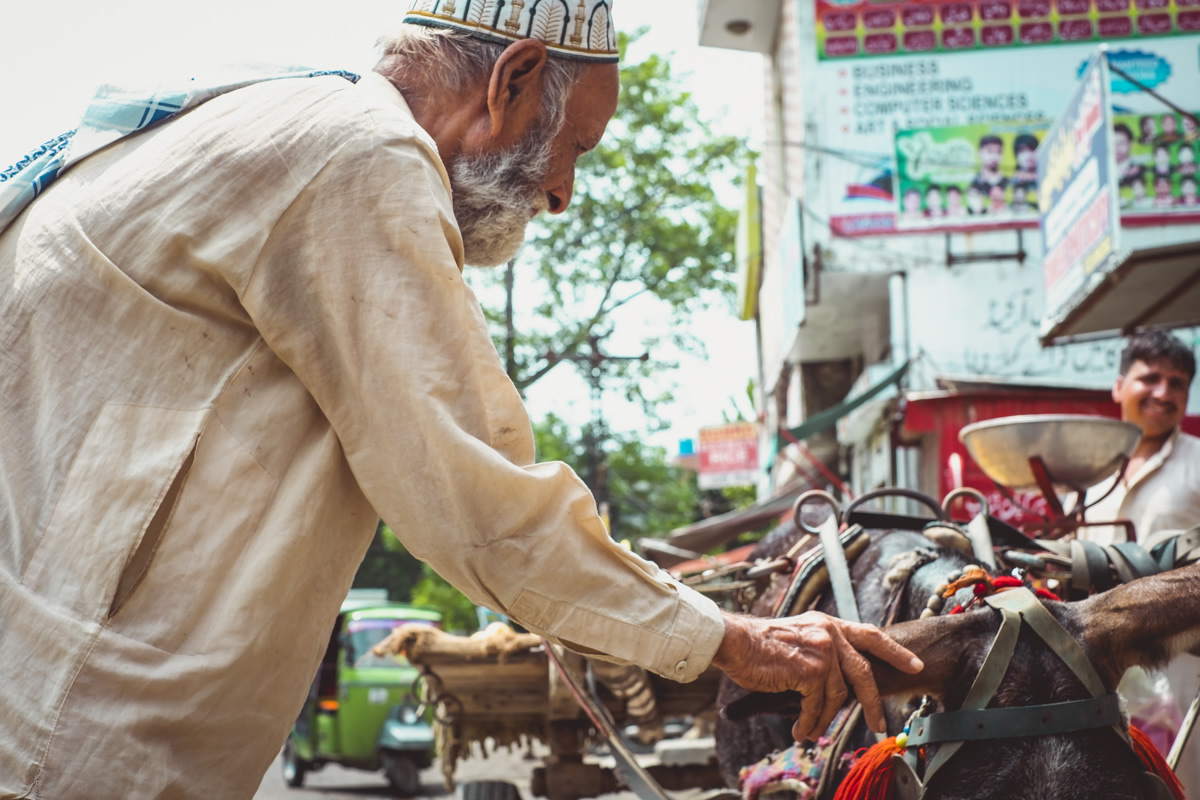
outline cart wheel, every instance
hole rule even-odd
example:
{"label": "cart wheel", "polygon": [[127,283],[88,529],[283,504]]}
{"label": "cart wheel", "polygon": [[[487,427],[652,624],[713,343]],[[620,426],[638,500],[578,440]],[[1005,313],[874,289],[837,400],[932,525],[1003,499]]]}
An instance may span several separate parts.
{"label": "cart wheel", "polygon": [[520,793],[516,786],[511,783],[502,781],[476,781],[462,784],[461,800],[520,800]]}
{"label": "cart wheel", "polygon": [[285,783],[290,787],[297,788],[303,785],[304,777],[310,766],[308,762],[304,760],[297,755],[290,736],[284,746],[282,756],[282,772]]}
{"label": "cart wheel", "polygon": [[381,758],[384,772],[388,781],[400,796],[409,797],[419,794],[422,788],[420,780],[419,768],[413,759],[392,751],[382,751]]}

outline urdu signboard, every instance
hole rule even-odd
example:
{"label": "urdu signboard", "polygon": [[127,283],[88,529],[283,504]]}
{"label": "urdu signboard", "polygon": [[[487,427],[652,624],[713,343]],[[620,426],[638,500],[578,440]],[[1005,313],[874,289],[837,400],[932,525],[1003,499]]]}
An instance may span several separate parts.
{"label": "urdu signboard", "polygon": [[1118,247],[1120,230],[1119,202],[1112,142],[1112,121],[1107,58],[1103,50],[1090,61],[1077,91],[1038,149],[1040,224],[1044,241],[1043,273],[1046,292],[1046,317],[1056,317],[1076,301],[1080,293],[1089,287],[1094,276],[1101,277],[1116,265],[1120,256]]}

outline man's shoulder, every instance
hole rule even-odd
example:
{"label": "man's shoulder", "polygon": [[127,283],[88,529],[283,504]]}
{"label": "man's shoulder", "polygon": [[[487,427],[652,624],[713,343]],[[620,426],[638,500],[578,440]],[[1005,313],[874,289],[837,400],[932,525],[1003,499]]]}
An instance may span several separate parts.
{"label": "man's shoulder", "polygon": [[1180,431],[1177,435],[1174,447],[1177,452],[1186,454],[1191,458],[1197,459],[1197,466],[1200,466],[1200,438],[1182,431]]}
{"label": "man's shoulder", "polygon": [[344,160],[368,156],[396,155],[397,168],[409,170],[422,162],[438,173],[444,173],[434,141],[417,123],[401,94],[384,77],[369,71],[353,82],[338,74],[263,81],[214,99],[198,109],[197,131],[204,147],[237,152],[270,150],[291,167],[298,165],[294,178],[307,174],[332,158]]}
{"label": "man's shoulder", "polygon": [[266,81],[252,85],[231,94],[231,102],[244,99],[252,101],[239,104],[249,112],[274,121],[278,127],[290,126],[301,120],[308,127],[333,127],[347,133],[365,133],[384,138],[409,138],[432,145],[432,140],[417,123],[403,97],[386,78],[368,71],[352,80],[337,74]]}

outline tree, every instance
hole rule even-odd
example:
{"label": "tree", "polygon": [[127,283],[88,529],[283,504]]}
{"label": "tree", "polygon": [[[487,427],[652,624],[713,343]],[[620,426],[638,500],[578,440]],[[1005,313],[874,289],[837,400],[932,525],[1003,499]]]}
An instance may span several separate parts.
{"label": "tree", "polygon": [[[663,536],[672,529],[694,522],[700,513],[695,473],[669,465],[665,448],[646,445],[637,434],[616,434],[609,437],[606,456],[607,490],[611,529],[622,539]],[[587,432],[574,430],[562,419],[552,414],[533,426],[540,460],[562,460],[580,473],[585,467],[589,443]]]}
{"label": "tree", "polygon": [[[579,160],[573,205],[566,215],[542,218],[530,227],[534,237],[518,261],[499,271],[469,270],[508,373],[522,393],[566,361],[589,373],[589,354],[612,330],[616,315],[632,310],[661,324],[641,337],[647,360],[605,360],[601,367],[605,383],[645,409],[645,427],[637,433],[611,434],[599,423],[582,434],[554,415],[533,426],[539,461],[563,460],[584,475],[602,459],[613,520],[623,538],[661,535],[702,515],[694,475],[666,465],[666,451],[643,444],[644,433],[664,425],[655,407],[669,396],[647,397],[640,382],[645,376],[672,366],[659,356],[659,345],[668,341],[682,350],[701,351],[702,343],[686,331],[689,313],[732,294],[736,213],[719,202],[718,187],[737,185],[737,163],[745,154],[744,143],[735,137],[713,135],[672,73],[667,59],[656,54],[637,64],[622,63],[619,108],[599,147]],[[412,601],[442,610],[448,628],[474,629],[471,604],[423,564],[409,586]],[[370,562],[395,557],[396,551],[373,544],[359,575],[388,575]],[[631,39],[622,33],[620,45],[623,55]]]}
{"label": "tree", "polygon": [[[735,137],[712,135],[687,92],[681,90],[666,58],[654,54],[640,63],[622,65],[619,107],[599,147],[579,160],[572,208],[564,216],[543,216],[531,227],[535,238],[506,272],[471,273],[511,378],[522,393],[565,361],[585,359],[591,341],[601,340],[612,330],[614,314],[636,306],[640,315],[661,321],[660,331],[646,333],[641,344],[652,355],[648,360],[607,365],[606,374],[631,398],[643,400],[649,424],[658,421],[651,402],[642,396],[639,378],[670,366],[657,357],[658,345],[666,340],[693,352],[703,345],[685,331],[687,314],[731,293],[736,212],[720,203],[716,187],[737,185],[737,161],[745,155],[744,143]],[[631,39],[622,33],[619,44],[623,54]]]}
{"label": "tree", "polygon": [[387,589],[390,600],[400,602],[409,602],[412,597],[413,589],[421,578],[422,563],[407,552],[389,527],[380,520],[375,535],[355,576],[352,584],[354,588],[378,588]]}

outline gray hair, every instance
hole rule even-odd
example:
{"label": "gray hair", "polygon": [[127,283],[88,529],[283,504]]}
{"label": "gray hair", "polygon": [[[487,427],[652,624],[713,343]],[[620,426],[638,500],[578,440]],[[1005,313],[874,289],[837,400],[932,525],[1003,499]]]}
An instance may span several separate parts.
{"label": "gray hair", "polygon": [[[375,70],[391,80],[406,94],[424,94],[433,86],[442,91],[458,92],[473,80],[489,74],[507,45],[478,39],[453,29],[407,24],[396,33],[381,37],[377,43],[381,58]],[[549,57],[544,71],[545,91],[539,121],[545,127],[556,132],[562,128],[565,115],[565,105],[571,89],[582,73],[585,62],[555,57]]]}

